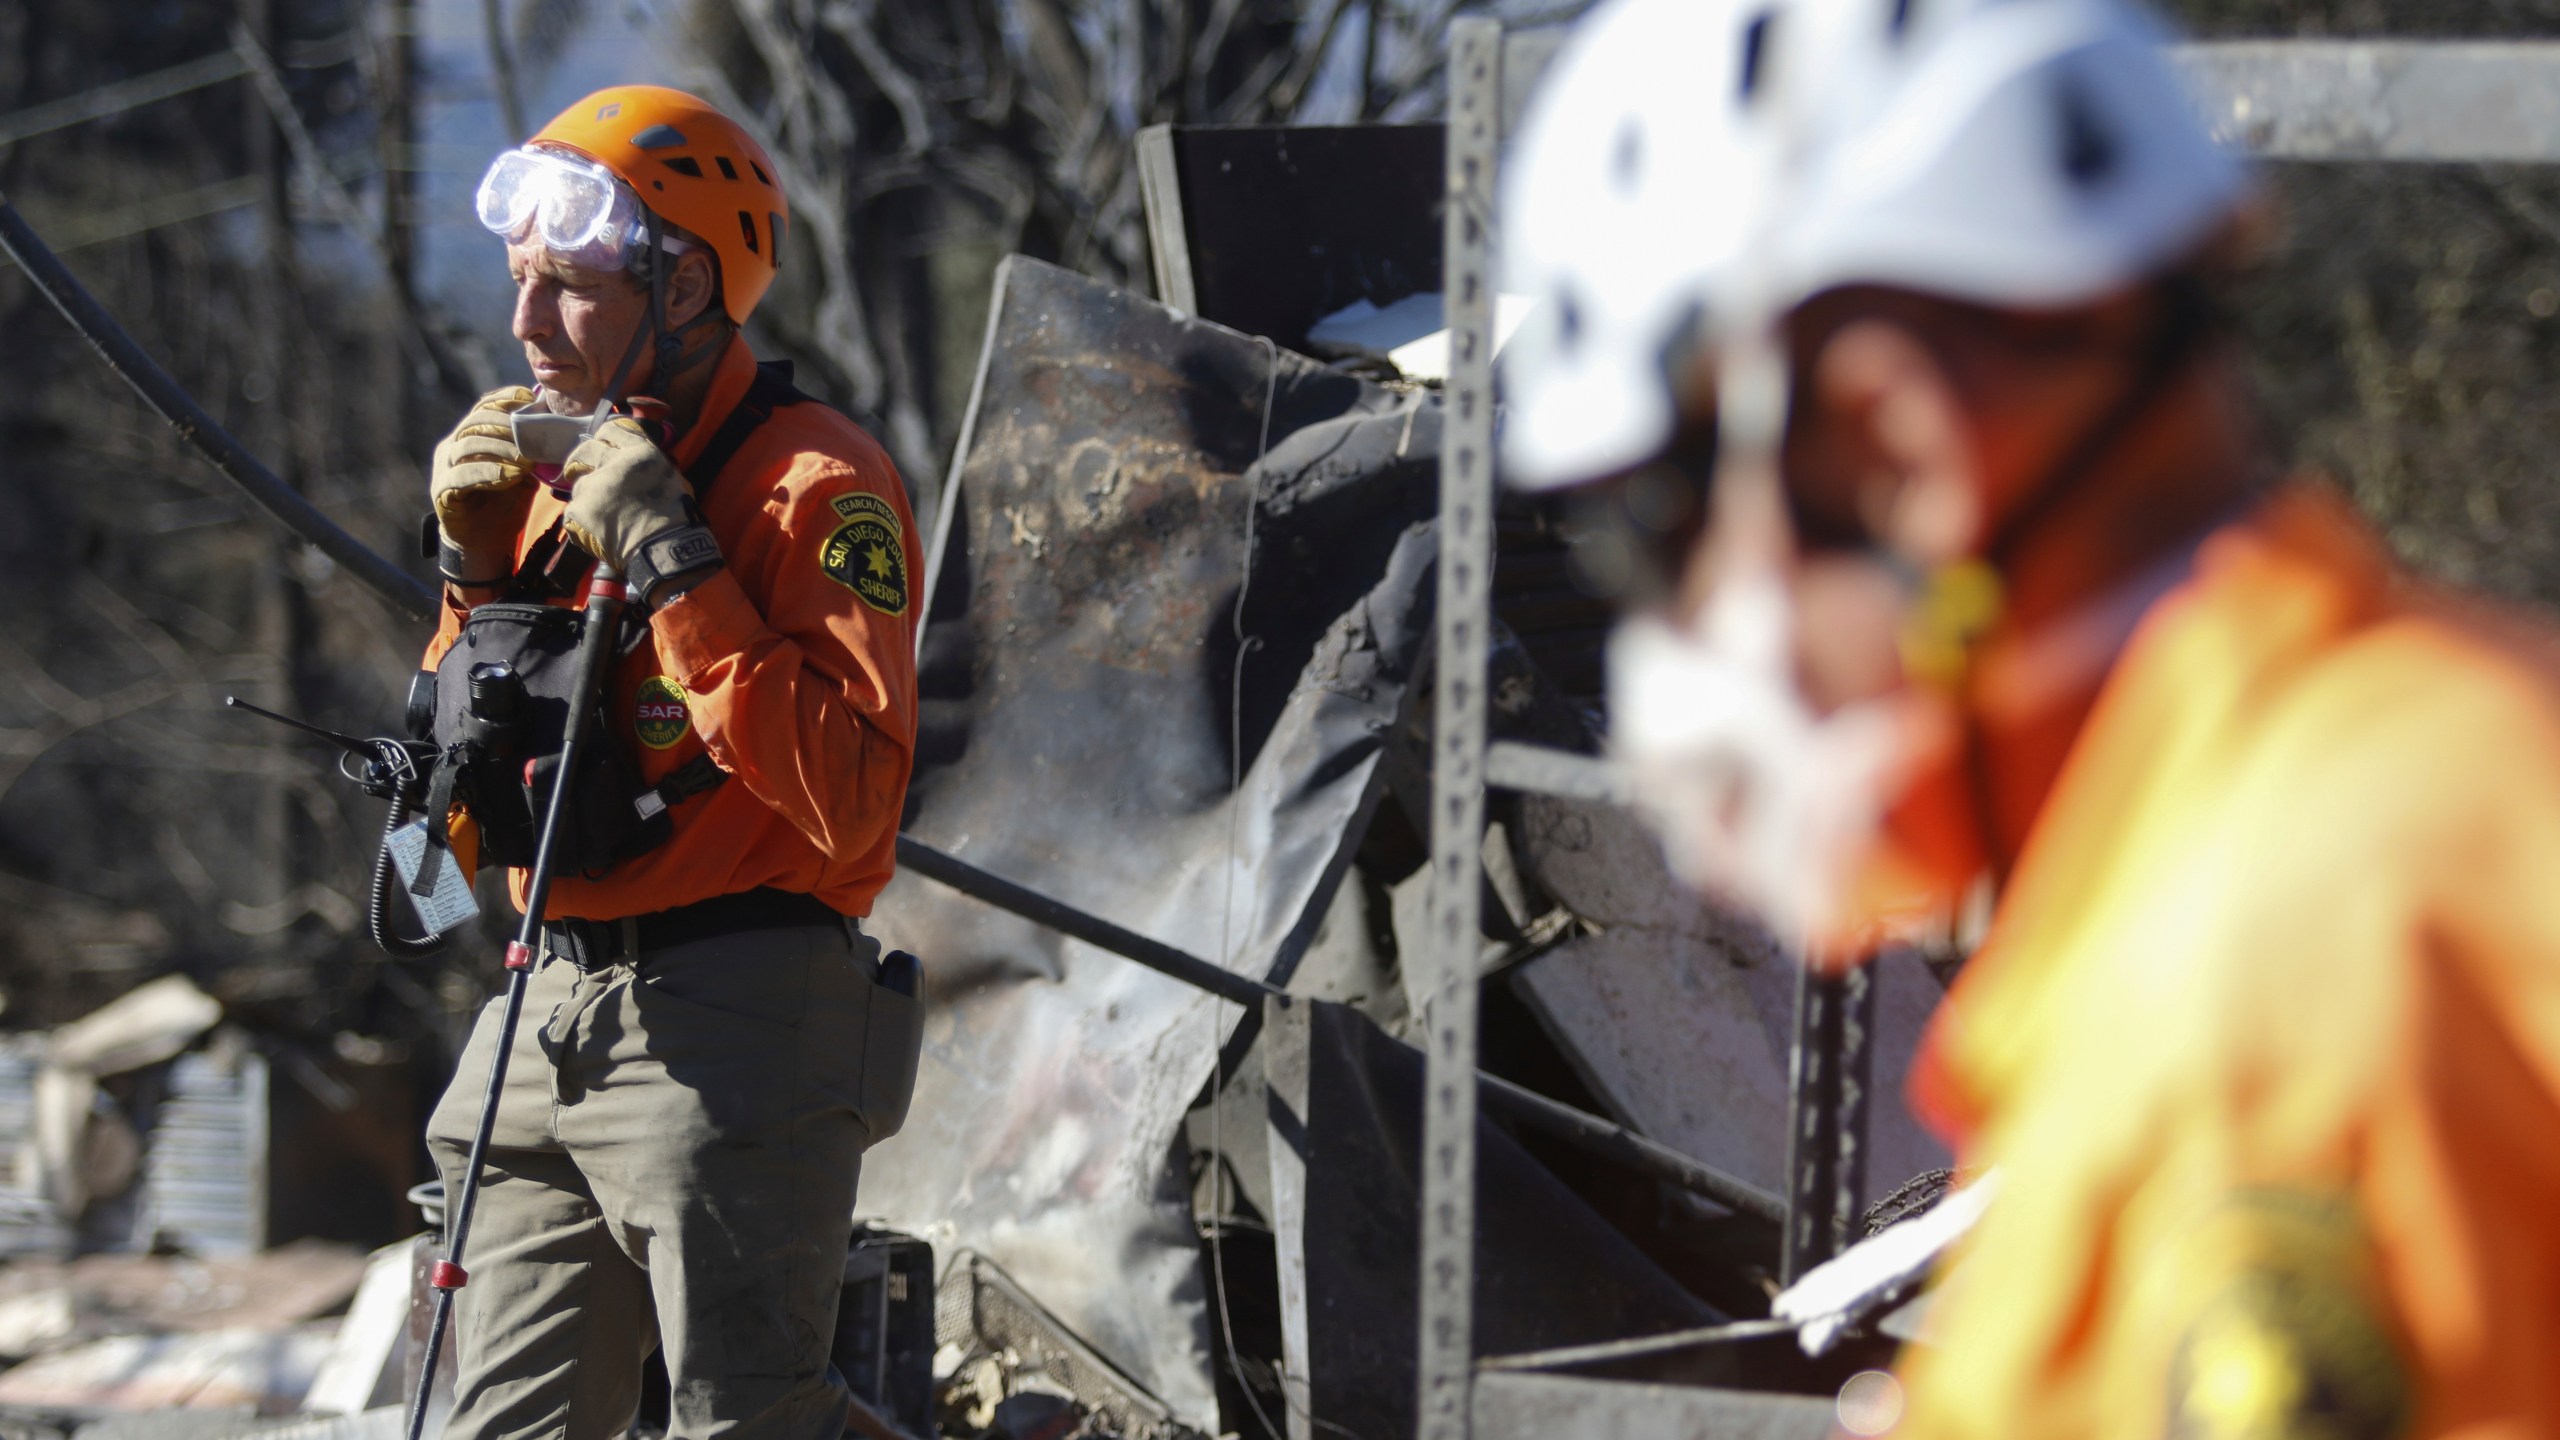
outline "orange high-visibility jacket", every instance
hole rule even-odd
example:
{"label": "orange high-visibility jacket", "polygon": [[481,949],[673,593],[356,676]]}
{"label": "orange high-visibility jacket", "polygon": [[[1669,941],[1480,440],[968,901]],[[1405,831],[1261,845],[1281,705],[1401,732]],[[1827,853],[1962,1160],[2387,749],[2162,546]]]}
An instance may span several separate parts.
{"label": "orange high-visibility jacket", "polygon": [[[811,893],[845,915],[865,915],[893,872],[895,838],[911,767],[916,718],[914,650],[920,548],[901,480],[883,449],[843,415],[819,404],[780,406],[749,437],[700,501],[727,568],[657,611],[644,641],[616,664],[603,718],[653,784],[706,750],[729,780],[671,807],[672,838],[594,879],[558,876],[547,907],[549,917],[622,918],[761,887]],[[677,465],[691,465],[749,388],[756,361],[740,338],[719,359],[699,418],[673,448]],[[557,521],[566,501],[539,487],[517,547],[519,559]],[[458,635],[465,610],[447,589],[442,622],[423,663],[432,669]],[[521,907],[529,872],[514,870],[510,892]]]}
{"label": "orange high-visibility jacket", "polygon": [[2191,578],[2151,610],[2123,656],[2036,827],[1985,945],[1949,995],[1917,1073],[1914,1099],[1957,1131],[1968,1162],[2002,1167],[2002,1188],[1932,1309],[1929,1346],[1908,1355],[1905,1437],[2519,1437],[2560,1435],[2560,668],[2560,636],[2397,575],[2368,530],[2334,499],[2288,490],[2204,545]]}

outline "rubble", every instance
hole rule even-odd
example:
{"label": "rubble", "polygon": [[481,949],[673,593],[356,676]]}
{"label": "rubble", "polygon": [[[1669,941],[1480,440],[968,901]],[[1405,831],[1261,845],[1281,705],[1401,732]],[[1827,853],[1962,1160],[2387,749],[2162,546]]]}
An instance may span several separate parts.
{"label": "rubble", "polygon": [[[20,1259],[0,1269],[0,1316],[48,1314],[67,1322],[47,1343],[112,1335],[283,1327],[335,1313],[355,1294],[366,1267],[362,1253],[349,1246],[319,1241],[301,1241],[253,1256],[203,1257],[180,1255],[94,1254],[67,1261]],[[0,1353],[24,1356],[34,1350],[0,1344]]]}
{"label": "rubble", "polygon": [[236,1327],[185,1333],[118,1336],[42,1355],[0,1375],[0,1404],[75,1412],[183,1409],[250,1410],[259,1415],[283,1415],[298,1410],[334,1339],[336,1325],[321,1323],[275,1329]]}
{"label": "rubble", "polygon": [[[1531,795],[1494,796],[1483,836],[1429,872],[1435,726],[1427,696],[1442,550],[1437,487],[1451,341],[1442,302],[1443,139],[1435,126],[1154,132],[1139,147],[1165,305],[1018,255],[1002,263],[957,465],[934,519],[922,608],[920,738],[898,876],[870,918],[883,943],[924,955],[929,1032],[909,1123],[868,1157],[835,1345],[862,1435],[1182,1440],[1262,1426],[1304,1440],[1320,1427],[1389,1440],[1412,1426],[1425,1206],[1423,988],[1433,887],[1475,858],[1484,1036],[1473,1322],[1477,1347],[1529,1416],[1578,1385],[1627,1385],[1631,1413],[1716,1414],[1745,1434],[1804,1434],[1805,1406],[1674,1394],[1661,1380],[1822,1388],[1871,1355],[1862,1336],[1798,1350],[1791,1321],[1767,1319],[1789,1186],[1793,971],[1763,939],[1676,892],[1647,841],[1611,806]],[[326,1171],[299,1146],[271,1148],[275,1077],[338,1117],[378,1104],[294,1047],[250,1038],[203,991],[172,977],[51,1036],[0,1047],[0,1143],[18,1146],[17,1188],[0,1192],[0,1249],[176,1249],[0,1271],[0,1402],[71,1420],[145,1408],[130,1440],[209,1440],[250,1432],[370,1440],[417,1386],[431,1235],[373,1250],[257,1252],[271,1231],[270,1177],[307,1200]],[[1604,611],[1576,588],[1553,517],[1505,500],[1449,564],[1485,590],[1489,729],[1592,769]],[[1888,1093],[1939,985],[1928,966],[1898,958],[1882,972],[1877,1081]],[[1867,1107],[1855,1140],[1883,1179],[1945,1161],[1890,1102]],[[113,1260],[192,1291],[185,1313],[83,1300]],[[415,1170],[414,1117],[402,1112],[368,1162],[379,1177]],[[1805,1318],[1834,1334],[1869,1317],[1875,1285]],[[1468,363],[1481,365],[1520,315],[1498,310]],[[275,1267],[267,1282],[222,1281],[223,1264]],[[1450,426],[1484,422],[1455,391]],[[663,1379],[640,1425],[663,1423]]]}
{"label": "rubble", "polygon": [[[1545,796],[1526,796],[1518,807],[1524,868],[1538,885],[1588,927],[1508,976],[1611,1115],[1649,1136],[1775,1193],[1782,1193],[1796,968],[1767,935],[1692,897],[1668,874],[1656,841],[1620,808]],[[1910,950],[1892,950],[1877,958],[1876,1064],[1881,1078],[1905,1074],[1943,988],[1935,973]],[[1873,1176],[1888,1185],[1952,1162],[1946,1148],[1920,1125],[1889,1087],[1868,1115],[1867,1147]]]}
{"label": "rubble", "polygon": [[353,1248],[324,1242],[302,1242],[250,1257],[96,1254],[68,1261],[21,1259],[0,1269],[0,1353],[17,1363],[0,1373],[0,1406],[79,1415],[161,1410],[235,1411],[277,1416],[300,1410],[340,1327],[331,1316],[355,1294],[365,1261]]}
{"label": "rubble", "polygon": [[[1284,977],[1307,947],[1376,803],[1382,741],[1402,715],[1428,569],[1428,412],[1393,392],[1080,276],[1016,256],[1002,267],[969,440],[941,523],[922,643],[923,727],[906,833],[1010,880],[1256,978]],[[1185,1424],[1215,1428],[1205,1278],[1176,1136],[1240,1018],[1234,1007],[902,871],[873,915],[882,942],[926,956],[928,1032],[916,1103],[904,1131],[866,1159],[861,1208],[950,1252],[983,1253]],[[1409,462],[1363,485],[1289,443],[1308,428],[1365,416],[1419,436]],[[1302,540],[1323,562],[1301,565]]]}
{"label": "rubble", "polygon": [[[884,938],[927,955],[932,1026],[914,1117],[867,1162],[863,1207],[932,1239],[942,1259],[934,1368],[944,1433],[976,1437],[1034,1430],[1167,1438],[1272,1422],[1394,1436],[1411,1425],[1421,1075],[1408,970],[1428,904],[1415,838],[1427,821],[1429,715],[1412,685],[1430,612],[1437,399],[1366,381],[1018,256],[1003,266],[966,447],[937,541],[924,638],[925,733],[906,833],[975,868],[907,869],[874,914]],[[1485,994],[1509,1001],[1512,1088],[1488,1089],[1477,1333],[1488,1352],[1551,1354],[1649,1333],[1721,1335],[1739,1318],[1747,1345],[1688,1349],[1644,1363],[1689,1378],[1819,1379],[1765,1314],[1783,1204],[1794,971],[1764,938],[1677,892],[1649,839],[1608,806],[1524,796],[1495,806],[1483,849]],[[1492,679],[1501,734],[1584,753],[1599,630],[1569,593],[1555,538],[1532,516],[1504,527]],[[1243,1013],[1023,919],[1065,906],[1304,998]],[[1907,956],[1886,984],[1878,1062],[1886,1080],[1906,1061],[1939,979]],[[1892,1100],[1867,1110],[1877,1173],[1894,1178],[1945,1159]],[[1654,1146],[1587,1117],[1534,1125],[1540,1092],[1618,1116]],[[1672,1176],[1701,1178],[1726,1206],[1660,1185]]]}
{"label": "rubble", "polygon": [[[847,1261],[835,1360],[860,1397],[853,1429],[881,1439],[1200,1438],[1248,1424],[1405,1434],[1414,1390],[1423,1076],[1409,957],[1424,945],[1431,717],[1417,682],[1430,662],[1440,401],[1427,387],[1381,383],[1020,256],[1003,265],[965,449],[935,536],[923,629],[923,735],[905,831],[948,863],[907,865],[871,920],[884,942],[927,955],[927,1054],[908,1128],[866,1159],[862,1233]],[[1649,844],[1606,806],[1525,796],[1495,803],[1480,851],[1487,1048],[1476,1334],[1523,1375],[1596,1366],[1613,1378],[1820,1383],[1866,1356],[1858,1340],[1809,1360],[1765,1313],[1784,1178],[1789,969],[1759,939],[1671,891]],[[379,1103],[292,1050],[254,1042],[186,981],[163,981],[54,1036],[0,1049],[0,1133],[20,1114],[25,1249],[181,1247],[187,1256],[106,1254],[0,1270],[0,1349],[29,1358],[0,1374],[0,1401],[71,1422],[149,1409],[131,1440],[210,1440],[249,1432],[385,1440],[417,1379],[431,1235],[376,1249],[254,1251],[267,1230],[272,1071],[336,1116]],[[1500,735],[1587,754],[1599,632],[1542,517],[1507,510],[1498,524],[1491,687]],[[1937,979],[1915,960],[1884,987],[1882,1065],[1899,1066]],[[1891,1104],[1874,1106],[1866,1140],[1882,1173],[1937,1160]],[[142,1274],[174,1298],[163,1308],[82,1297]],[[1358,304],[1420,324],[1437,300],[1419,290]],[[295,1146],[288,1192],[307,1199],[322,1168]],[[130,1111],[110,1094],[117,1073],[154,1076]],[[1623,1351],[1630,1333],[1678,1341]]]}

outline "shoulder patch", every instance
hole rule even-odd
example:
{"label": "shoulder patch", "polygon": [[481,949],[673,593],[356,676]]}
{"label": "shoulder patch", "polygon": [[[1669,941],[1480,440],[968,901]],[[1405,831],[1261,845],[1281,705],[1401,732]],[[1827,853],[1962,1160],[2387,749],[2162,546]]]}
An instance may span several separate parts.
{"label": "shoulder patch", "polygon": [[2167,1436],[2175,1440],[2257,1440],[2261,1437],[2324,1437],[2328,1440],[2391,1440],[2404,1434],[2414,1412],[2408,1378],[2384,1308],[2368,1244],[2352,1203],[2341,1195],[2267,1188],[2235,1194],[2186,1240],[2184,1306],[2167,1379]]}
{"label": "shoulder patch", "polygon": [[819,566],[828,577],[858,595],[870,608],[894,616],[905,614],[909,603],[908,565],[903,542],[903,530],[894,508],[887,501],[866,492],[854,492],[834,497],[829,504],[840,521],[820,547]]}

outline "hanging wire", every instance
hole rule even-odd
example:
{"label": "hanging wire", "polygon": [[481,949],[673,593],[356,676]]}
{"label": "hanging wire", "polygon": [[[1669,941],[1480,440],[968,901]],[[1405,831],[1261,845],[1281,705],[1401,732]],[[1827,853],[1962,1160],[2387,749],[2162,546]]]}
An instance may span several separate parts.
{"label": "hanging wire", "polygon": [[[1230,622],[1236,645],[1231,677],[1229,793],[1218,959],[1231,970],[1237,958],[1231,950],[1238,848],[1237,829],[1242,802],[1242,689],[1247,658],[1262,646],[1259,637],[1247,634],[1245,614],[1251,588],[1262,460],[1268,455],[1272,414],[1276,400],[1278,349],[1268,337],[1261,337],[1266,354],[1266,383],[1255,462],[1246,470],[1247,493],[1240,580]],[[1269,1440],[1283,1440],[1244,1374],[1237,1351],[1224,1263],[1222,1243],[1226,1155],[1223,1139],[1224,1056],[1220,1006],[1207,1006],[1212,1028],[1213,1079],[1210,1108],[1212,1163],[1210,1174],[1214,1210],[1208,1230],[1214,1288],[1227,1368]],[[1285,1373],[1281,1383],[1283,1403],[1289,1402]]]}
{"label": "hanging wire", "polygon": [[[1231,970],[1237,958],[1231,948],[1242,773],[1242,689],[1246,660],[1263,642],[1246,630],[1245,613],[1250,594],[1259,503],[1260,465],[1269,452],[1272,415],[1275,408],[1279,350],[1268,337],[1260,337],[1266,353],[1266,383],[1255,462],[1246,472],[1248,492],[1240,581],[1231,616],[1232,631],[1237,643],[1230,694],[1230,783],[1218,959]],[[1207,1233],[1225,1364],[1269,1440],[1284,1440],[1243,1373],[1236,1346],[1223,1254],[1221,1217],[1213,1215]],[[1217,1007],[1211,1006],[1213,1073],[1210,1110],[1210,1144],[1214,1157],[1209,1172],[1216,1209],[1225,1209],[1223,1194],[1233,1167],[1227,1161],[1223,1138],[1224,1051]],[[1291,1395],[1284,1355],[1279,1387],[1284,1408],[1318,1427],[1350,1440],[1363,1440],[1355,1431],[1318,1416]]]}

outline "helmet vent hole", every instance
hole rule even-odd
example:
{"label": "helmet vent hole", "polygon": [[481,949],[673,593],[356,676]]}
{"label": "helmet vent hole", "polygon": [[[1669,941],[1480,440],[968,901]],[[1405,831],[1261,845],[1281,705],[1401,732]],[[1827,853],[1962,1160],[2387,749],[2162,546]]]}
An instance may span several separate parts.
{"label": "helmet vent hole", "polygon": [[703,171],[698,161],[689,156],[682,156],[664,160],[663,163],[672,170],[692,178],[703,178]]}
{"label": "helmet vent hole", "polygon": [[739,177],[735,167],[731,160],[725,156],[715,156],[715,163],[725,179],[735,182]]}
{"label": "helmet vent hole", "polygon": [[662,123],[651,126],[633,137],[631,142],[635,147],[645,151],[684,145],[687,139],[680,131],[670,125]]}
{"label": "helmet vent hole", "polygon": [[761,253],[759,238],[752,215],[745,211],[739,211],[738,217],[746,247],[750,253]]}
{"label": "helmet vent hole", "polygon": [[1557,296],[1557,332],[1559,348],[1569,352],[1578,347],[1582,332],[1582,318],[1577,295],[1570,289],[1566,289]]}
{"label": "helmet vent hole", "polygon": [[2063,173],[2073,184],[2085,189],[2101,185],[2115,173],[2119,158],[2119,139],[2100,114],[2088,92],[2074,78],[2064,77],[2055,89],[2059,148],[2058,160]]}
{"label": "helmet vent hole", "polygon": [[771,188],[773,183],[758,163],[751,158],[748,162],[750,169],[759,182]]}
{"label": "helmet vent hole", "polygon": [[1645,134],[1640,121],[1631,116],[1620,126],[1612,151],[1611,167],[1613,180],[1621,191],[1631,195],[1637,191],[1642,180],[1645,156]]}
{"label": "helmet vent hole", "polygon": [[1763,10],[1748,23],[1742,39],[1740,67],[1738,79],[1738,98],[1746,103],[1756,99],[1761,87],[1770,34],[1775,22],[1775,13]]}
{"label": "helmet vent hole", "polygon": [[1904,40],[1909,29],[1915,0],[1890,0],[1888,24],[1888,35],[1896,41]]}

